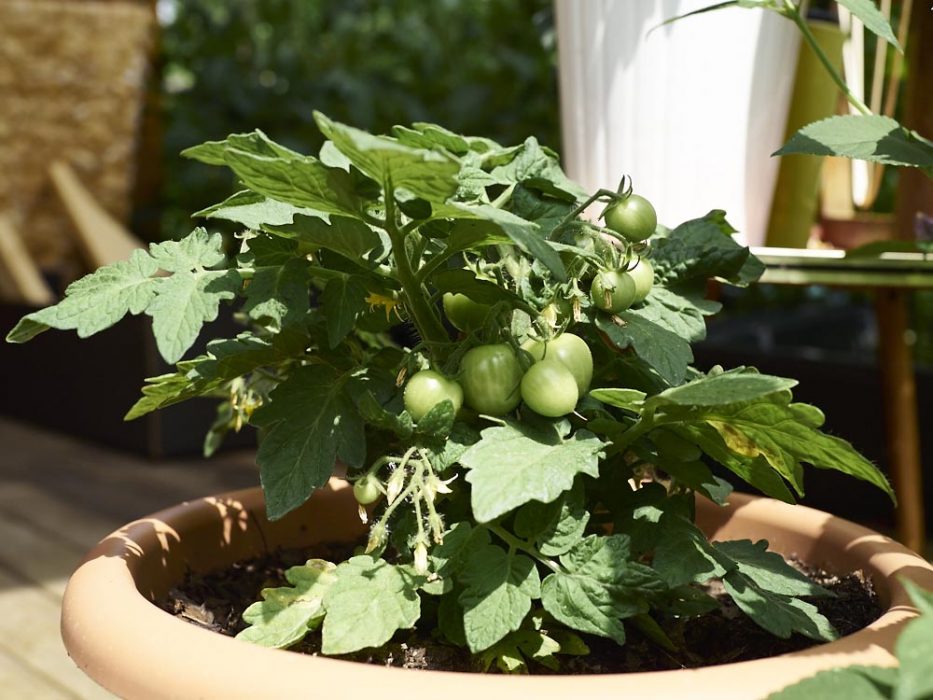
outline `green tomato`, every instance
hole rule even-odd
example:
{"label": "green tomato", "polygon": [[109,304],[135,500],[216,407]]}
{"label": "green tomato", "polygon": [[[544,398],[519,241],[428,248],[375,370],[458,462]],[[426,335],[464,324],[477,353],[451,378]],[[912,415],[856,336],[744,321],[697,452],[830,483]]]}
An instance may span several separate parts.
{"label": "green tomato", "polygon": [[614,313],[626,310],[634,303],[637,292],[635,280],[629,273],[617,270],[600,272],[594,279],[591,288],[591,299],[597,308]]}
{"label": "green tomato", "polygon": [[695,462],[701,459],[702,455],[701,449],[691,442],[671,431],[663,429],[655,429],[648,435],[656,447],[659,455],[662,459],[677,462]]}
{"label": "green tomato", "polygon": [[644,241],[654,233],[657,227],[657,218],[656,211],[648,200],[638,195],[632,194],[627,198],[609,206],[604,215],[606,226],[632,242]]}
{"label": "green tomato", "polygon": [[579,398],[577,381],[571,371],[560,360],[546,359],[533,365],[525,374],[521,382],[521,396],[527,406],[540,415],[553,418],[562,416],[573,411]]}
{"label": "green tomato", "polygon": [[443,401],[448,400],[452,403],[455,413],[459,411],[463,402],[463,390],[458,383],[433,370],[422,370],[413,375],[409,380],[405,388],[403,396],[405,408],[417,424],[430,410]]}
{"label": "green tomato", "polygon": [[523,346],[534,358],[538,362],[545,360],[555,360],[566,366],[574,377],[580,397],[584,395],[588,390],[593,374],[593,361],[591,352],[585,341],[578,336],[570,333],[565,333],[546,341],[536,341],[526,342]]}
{"label": "green tomato", "polygon": [[653,267],[647,259],[641,258],[635,266],[627,272],[634,280],[636,288],[635,304],[643,302],[653,287],[654,279],[654,272]]}
{"label": "green tomato", "polygon": [[355,482],[353,486],[353,494],[358,503],[365,506],[373,503],[378,500],[382,493],[376,478],[369,475],[365,475]]}
{"label": "green tomato", "polygon": [[443,307],[446,315],[451,324],[460,331],[467,332],[481,328],[489,312],[491,307],[474,301],[464,294],[447,292],[443,294]]}
{"label": "green tomato", "polygon": [[468,351],[461,360],[462,373],[460,378],[466,404],[476,412],[494,416],[501,416],[513,410],[521,401],[520,386],[523,374],[521,366],[512,348],[504,344],[477,346]]}

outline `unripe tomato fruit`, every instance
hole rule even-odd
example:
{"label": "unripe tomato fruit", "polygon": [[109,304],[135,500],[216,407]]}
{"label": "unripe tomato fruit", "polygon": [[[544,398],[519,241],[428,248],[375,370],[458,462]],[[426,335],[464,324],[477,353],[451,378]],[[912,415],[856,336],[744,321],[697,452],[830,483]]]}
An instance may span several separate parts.
{"label": "unripe tomato fruit", "polygon": [[612,205],[607,209],[604,215],[606,226],[632,242],[639,242],[648,239],[655,231],[657,227],[657,217],[655,209],[646,198],[633,194],[627,198]]}
{"label": "unripe tomato fruit", "polygon": [[579,393],[576,380],[570,370],[562,363],[556,360],[546,359],[533,365],[525,374],[521,382],[521,396],[527,406],[537,413],[546,417],[557,418],[573,411],[579,398]]}
{"label": "unripe tomato fruit", "polygon": [[628,274],[632,277],[635,283],[636,291],[635,299],[633,303],[637,304],[643,302],[653,287],[654,279],[654,272],[653,267],[647,259],[641,258],[633,269],[628,270]]}
{"label": "unripe tomato fruit", "polygon": [[373,477],[369,475],[365,475],[358,480],[353,485],[353,494],[358,503],[362,505],[369,505],[375,502],[382,495],[377,480]]}
{"label": "unripe tomato fruit", "polygon": [[406,385],[403,396],[405,408],[417,424],[431,409],[445,400],[449,400],[453,405],[454,413],[459,411],[463,402],[463,390],[457,382],[433,370],[422,370],[413,375]]}
{"label": "unripe tomato fruit", "polygon": [[584,340],[578,336],[570,333],[565,333],[546,341],[531,341],[523,344],[523,349],[527,350],[537,362],[544,360],[555,360],[566,366],[575,379],[579,394],[583,396],[589,388],[593,373],[593,363],[591,351]]}
{"label": "unripe tomato fruit", "polygon": [[442,302],[445,313],[451,324],[460,331],[467,332],[478,329],[482,326],[491,307],[474,301],[464,294],[447,292],[443,294]]}
{"label": "unripe tomato fruit", "polygon": [[463,388],[465,403],[476,412],[496,416],[501,416],[513,410],[521,401],[520,386],[523,374],[521,366],[512,348],[504,344],[493,344],[474,347],[466,353],[461,362],[461,373],[460,382]]}
{"label": "unripe tomato fruit", "polygon": [[626,272],[617,270],[600,272],[594,279],[591,288],[591,299],[596,307],[612,313],[616,313],[628,309],[634,302],[637,292],[634,278]]}

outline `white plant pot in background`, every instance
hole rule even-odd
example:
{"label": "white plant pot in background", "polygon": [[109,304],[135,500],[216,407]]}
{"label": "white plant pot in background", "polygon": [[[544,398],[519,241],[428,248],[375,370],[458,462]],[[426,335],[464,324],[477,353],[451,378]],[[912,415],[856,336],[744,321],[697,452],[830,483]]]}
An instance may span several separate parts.
{"label": "white plant pot in background", "polygon": [[713,0],[556,0],[564,163],[570,175],[591,190],[602,187],[615,189],[623,173],[633,177],[635,191],[653,201],[661,222],[672,226],[716,208],[726,209],[729,220],[751,245],[763,244],[779,162],[769,155],[782,144],[799,43],[796,28],[786,20],[766,11],[732,8],[700,15],[648,32],[668,18],[713,4]]}

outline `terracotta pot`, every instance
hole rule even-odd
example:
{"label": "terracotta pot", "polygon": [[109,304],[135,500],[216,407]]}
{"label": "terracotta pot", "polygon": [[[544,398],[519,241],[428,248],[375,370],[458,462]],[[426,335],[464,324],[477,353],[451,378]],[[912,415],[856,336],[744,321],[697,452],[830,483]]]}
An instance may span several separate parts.
{"label": "terracotta pot", "polygon": [[127,698],[254,698],[319,697],[361,698],[438,697],[444,700],[510,698],[711,698],[758,698],[823,668],[859,663],[891,665],[894,639],[906,621],[916,615],[898,578],[906,578],[933,589],[933,566],[890,539],[855,524],[812,509],[744,495],[733,495],[729,508],[719,508],[702,499],[697,510],[700,524],[714,539],[767,538],[775,550],[840,573],[863,569],[873,580],[887,612],[873,625],[838,641],[788,655],[703,669],[617,675],[517,677],[392,669],[262,648],[195,627],[166,613],[148,602],[180,580],[187,566],[206,571],[265,552],[267,547],[306,545],[321,541],[354,541],[363,532],[348,488],[335,482],[332,487],[318,492],[302,509],[273,524],[264,519],[261,492],[256,488],[182,504],[125,526],[99,543],[72,577],[63,600],[62,630],[67,649],[80,668],[106,688]]}

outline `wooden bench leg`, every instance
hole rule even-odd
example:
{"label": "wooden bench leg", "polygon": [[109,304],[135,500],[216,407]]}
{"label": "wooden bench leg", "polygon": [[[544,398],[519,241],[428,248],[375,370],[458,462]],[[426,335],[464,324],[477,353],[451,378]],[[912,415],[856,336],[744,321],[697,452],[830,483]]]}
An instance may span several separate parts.
{"label": "wooden bench leg", "polygon": [[881,289],[876,292],[875,308],[879,331],[879,355],[883,394],[888,461],[898,499],[896,514],[898,539],[910,549],[922,553],[925,542],[925,525],[915,379],[911,351],[904,338],[908,328],[907,291],[892,289]]}

